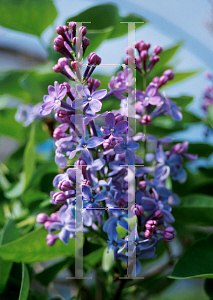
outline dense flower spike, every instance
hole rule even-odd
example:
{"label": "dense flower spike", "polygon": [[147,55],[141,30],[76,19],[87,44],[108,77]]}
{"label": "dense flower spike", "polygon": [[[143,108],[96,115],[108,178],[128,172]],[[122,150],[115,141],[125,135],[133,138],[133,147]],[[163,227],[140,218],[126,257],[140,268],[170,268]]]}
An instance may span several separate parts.
{"label": "dense flower spike", "polygon": [[[155,118],[162,114],[169,115],[176,121],[183,119],[179,108],[165,93],[161,94],[161,87],[174,77],[172,70],[165,70],[161,77],[154,77],[151,82],[146,83],[147,74],[151,71],[160,59],[159,55],[163,50],[161,46],[155,46],[150,56],[149,51],[151,45],[141,40],[135,44],[138,54],[135,59],[136,68],[143,78],[143,90],[135,90],[135,97],[136,120],[145,132],[135,134],[129,125],[127,92],[134,89],[135,79],[131,70],[125,65],[121,71],[111,78],[108,86],[110,91],[103,89],[98,90],[101,85],[100,81],[91,77],[97,65],[101,64],[101,59],[96,53],[92,52],[88,55],[88,64],[81,76],[83,66],[77,59],[76,49],[83,49],[83,56],[90,42],[85,36],[88,30],[83,26],[78,29],[81,40],[76,34],[76,22],[71,22],[66,26],[58,26],[56,30],[59,35],[54,41],[54,49],[64,55],[53,68],[55,72],[61,72],[70,82],[57,83],[48,87],[48,95],[44,95],[44,103],[41,107],[41,115],[48,115],[53,108],[57,113],[54,118],[60,123],[53,131],[53,136],[56,141],[56,149],[55,160],[58,166],[66,171],[56,176],[53,182],[53,186],[59,189],[51,192],[51,203],[61,208],[49,217],[44,213],[37,215],[37,222],[43,224],[48,231],[47,243],[50,247],[60,238],[66,245],[70,238],[76,238],[75,231],[101,230],[101,226],[108,237],[108,250],[112,248],[114,257],[127,263],[127,257],[135,252],[136,258],[136,274],[140,273],[141,268],[140,259],[154,257],[157,245],[163,239],[170,243],[175,237],[174,228],[168,225],[174,221],[170,204],[177,204],[179,199],[166,184],[167,178],[181,182],[185,181],[186,173],[182,166],[182,162],[185,157],[191,160],[197,159],[195,155],[186,153],[188,149],[188,142],[179,143],[168,148],[168,144],[174,141],[169,137],[157,138],[146,133]],[[82,208],[81,212],[83,223],[81,228],[76,228],[75,221],[77,196],[76,195],[77,186],[76,171],[77,167],[82,170],[81,184],[82,188]],[[107,111],[97,114],[102,108],[102,103],[112,95],[121,100],[120,110]],[[126,50],[127,56],[124,61],[134,63],[134,49],[128,47]],[[135,230],[130,231],[126,218],[134,216],[137,220]],[[133,237],[134,244],[125,235],[120,239],[117,229],[118,225]],[[135,196],[129,190],[129,179],[135,179]],[[136,170],[135,174],[130,173],[128,169],[129,165],[135,166]],[[131,208],[129,217],[127,210],[128,204]],[[154,153],[147,153],[148,149],[154,149]],[[152,147],[147,147],[147,143],[152,143]],[[75,82],[75,89],[70,83]],[[134,203],[130,203],[132,199],[136,199]],[[62,101],[66,96],[66,102]]]}

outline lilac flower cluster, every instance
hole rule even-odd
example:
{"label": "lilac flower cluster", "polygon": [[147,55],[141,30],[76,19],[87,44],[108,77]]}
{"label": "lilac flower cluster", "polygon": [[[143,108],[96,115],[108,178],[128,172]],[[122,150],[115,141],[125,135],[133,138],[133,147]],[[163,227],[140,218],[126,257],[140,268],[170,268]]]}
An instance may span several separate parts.
{"label": "lilac flower cluster", "polygon": [[[156,77],[146,86],[145,78],[159,60],[159,55],[163,49],[159,46],[155,46],[151,57],[148,52],[151,44],[140,41],[135,44],[138,53],[135,59],[136,68],[144,77],[144,91],[136,90],[136,100],[135,105],[137,122],[143,126],[143,133],[135,134],[128,124],[127,111],[127,98],[126,93],[129,86],[134,86],[135,82],[131,69],[126,66],[110,79],[109,90],[98,90],[101,83],[96,79],[91,78],[92,73],[101,60],[96,53],[90,53],[88,57],[88,64],[82,77],[76,70],[75,64],[79,64],[75,56],[75,46],[81,42],[76,35],[76,24],[70,21],[69,26],[59,26],[56,30],[59,35],[54,42],[56,51],[61,52],[65,57],[59,59],[53,70],[63,74],[70,80],[76,82],[76,89],[66,82],[61,84],[57,82],[48,88],[49,95],[44,95],[44,103],[41,107],[41,115],[47,115],[54,109],[56,113],[55,118],[61,124],[55,128],[53,135],[56,141],[55,162],[61,168],[65,170],[54,178],[53,185],[58,191],[51,192],[51,203],[56,206],[56,211],[48,217],[44,212],[37,216],[37,222],[42,223],[49,233],[47,237],[47,244],[51,246],[60,238],[66,245],[70,238],[75,238],[76,184],[76,166],[82,166],[82,198],[83,206],[81,211],[83,223],[81,230],[86,232],[91,229],[95,231],[100,227],[108,234],[108,249],[113,248],[114,258],[126,261],[130,254],[127,237],[119,235],[119,227],[125,229],[128,234],[134,235],[136,260],[136,273],[140,274],[141,266],[139,259],[154,257],[157,244],[163,239],[168,242],[173,241],[175,234],[174,228],[169,225],[175,220],[171,213],[171,205],[176,205],[180,202],[178,196],[168,189],[167,181],[169,177],[182,183],[186,180],[186,173],[182,166],[182,162],[185,157],[191,160],[197,159],[195,155],[187,154],[188,142],[175,144],[170,150],[165,151],[164,147],[172,142],[172,138],[166,137],[159,139],[146,133],[146,128],[151,124],[153,119],[162,114],[171,116],[174,120],[178,121],[182,120],[181,108],[168,98],[165,93],[161,94],[159,88],[174,77],[172,70],[166,70],[161,77]],[[129,216],[127,209],[130,195],[128,191],[128,165],[135,166],[136,173],[132,175],[135,180],[135,203],[131,203],[131,214],[137,218],[135,230],[130,232],[127,220]],[[120,110],[100,113],[102,106],[102,102],[112,95],[121,100]],[[78,32],[83,34],[82,40],[83,56],[90,41],[85,36],[87,31],[85,27],[80,27]],[[128,47],[125,63],[134,60],[134,50]],[[147,153],[147,143],[151,143],[155,153]],[[79,134],[79,126],[78,120],[82,121],[83,134]],[[69,166],[70,162],[75,166]],[[59,233],[54,234],[57,229]]]}
{"label": "lilac flower cluster", "polygon": [[205,112],[209,111],[208,110],[208,107],[211,105],[213,105],[213,77],[211,73],[210,72],[206,72],[205,74],[206,78],[207,78],[211,81],[211,85],[207,85],[205,88],[203,96],[203,103],[202,107]]}

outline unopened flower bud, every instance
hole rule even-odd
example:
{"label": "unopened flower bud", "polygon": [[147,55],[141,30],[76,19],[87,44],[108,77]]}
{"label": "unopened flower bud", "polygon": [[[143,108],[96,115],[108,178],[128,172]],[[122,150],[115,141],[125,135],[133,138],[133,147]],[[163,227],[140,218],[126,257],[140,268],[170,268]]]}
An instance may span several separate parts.
{"label": "unopened flower bud", "polygon": [[44,227],[47,231],[49,229],[50,225],[52,225],[53,222],[51,221],[47,221],[44,223]]}
{"label": "unopened flower bud", "polygon": [[82,182],[83,185],[86,185],[91,186],[91,184],[90,180],[86,179],[85,178]]}
{"label": "unopened flower bud", "polygon": [[85,26],[81,26],[79,29],[79,34],[82,34],[84,37],[87,33],[87,28]]}
{"label": "unopened flower bud", "polygon": [[131,212],[134,214],[136,214],[136,216],[139,216],[143,214],[144,210],[143,206],[136,204],[137,205],[132,205],[131,208]]}
{"label": "unopened flower bud", "polygon": [[167,76],[169,80],[172,80],[174,77],[175,76],[172,70],[170,69],[168,69],[164,71],[163,74],[163,75]]}
{"label": "unopened flower bud", "polygon": [[105,139],[103,143],[103,148],[106,150],[112,149],[113,147],[113,145],[111,139]]}
{"label": "unopened flower bud", "polygon": [[153,50],[154,53],[158,55],[159,54],[163,51],[163,48],[161,47],[162,46],[156,45]]}
{"label": "unopened flower bud", "polygon": [[65,180],[63,180],[59,182],[58,187],[61,191],[66,192],[64,191],[69,191],[72,187],[72,186],[69,181]]}
{"label": "unopened flower bud", "polygon": [[148,59],[148,51],[146,50],[142,50],[140,53],[140,57],[143,61],[147,61],[145,60]]}
{"label": "unopened flower bud", "polygon": [[62,192],[57,192],[53,195],[53,199],[56,204],[60,204],[65,203],[67,198],[65,194]]}
{"label": "unopened flower bud", "polygon": [[152,120],[152,117],[149,115],[144,115],[143,117],[142,115],[141,124],[150,125]]}
{"label": "unopened flower bud", "polygon": [[134,49],[131,47],[127,47],[125,50],[126,54],[128,54],[132,56],[134,55]]}
{"label": "unopened flower bud", "polygon": [[38,214],[36,218],[36,222],[44,224],[42,223],[45,223],[48,219],[48,215],[44,213],[39,213],[41,214]]}
{"label": "unopened flower bud", "polygon": [[175,236],[175,232],[173,227],[169,226],[165,228],[164,233],[164,237],[165,241],[170,242],[174,239]]}
{"label": "unopened flower bud", "polygon": [[46,237],[46,241],[48,246],[50,246],[54,245],[58,237],[58,236],[50,234],[49,233]]}
{"label": "unopened flower bud", "polygon": [[146,189],[147,185],[146,181],[144,180],[142,181],[140,181],[138,185],[140,190],[143,191]]}
{"label": "unopened flower bud", "polygon": [[74,164],[75,166],[79,166],[77,165],[82,166],[87,166],[86,162],[81,158],[78,158]]}
{"label": "unopened flower bud", "polygon": [[59,58],[58,61],[58,65],[62,67],[62,69],[65,65],[69,65],[69,60],[67,58],[63,57],[64,58]]}
{"label": "unopened flower bud", "polygon": [[162,210],[157,210],[156,212],[155,210],[154,217],[156,219],[161,219],[162,218],[164,214]]}
{"label": "unopened flower bud", "polygon": [[145,237],[148,239],[151,239],[153,235],[153,231],[151,231],[147,229],[146,228],[144,235],[145,233]]}
{"label": "unopened flower bud", "polygon": [[165,85],[168,81],[169,79],[167,76],[163,75],[159,78],[159,84],[158,82],[159,86]]}
{"label": "unopened flower bud", "polygon": [[60,35],[64,34],[64,30],[65,31],[63,27],[64,26],[59,26],[56,28],[56,32]]}
{"label": "unopened flower bud", "polygon": [[157,221],[155,220],[148,220],[145,225],[146,229],[150,230],[154,230],[155,229],[157,225]]}

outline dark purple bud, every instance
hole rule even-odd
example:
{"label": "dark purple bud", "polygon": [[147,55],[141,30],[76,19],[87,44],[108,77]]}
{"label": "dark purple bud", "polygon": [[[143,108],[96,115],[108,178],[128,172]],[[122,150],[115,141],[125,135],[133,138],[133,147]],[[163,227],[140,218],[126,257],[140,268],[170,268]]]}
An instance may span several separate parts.
{"label": "dark purple bud", "polygon": [[153,235],[153,231],[151,231],[147,229],[146,228],[144,235],[145,233],[145,237],[148,239],[151,239]]}
{"label": "dark purple bud", "polygon": [[94,85],[95,89],[99,88],[101,84],[101,83],[98,79],[94,79]]}
{"label": "dark purple bud", "polygon": [[143,206],[136,204],[137,205],[132,205],[131,208],[131,212],[137,216],[139,216],[143,214],[144,210]]}
{"label": "dark purple bud", "polygon": [[160,59],[160,57],[156,55],[152,55],[151,57],[150,55],[150,60],[149,58],[150,62],[154,62],[157,63]]}
{"label": "dark purple bud", "polygon": [[146,43],[146,49],[148,50],[150,48],[151,44],[150,43]]}
{"label": "dark purple bud", "polygon": [[67,32],[69,29],[69,27],[65,25],[63,27],[65,32]]}
{"label": "dark purple bud", "polygon": [[63,26],[59,26],[56,28],[56,32],[60,35],[64,34],[65,30],[64,30]]}
{"label": "dark purple bud", "polygon": [[148,51],[146,50],[142,50],[140,53],[140,57],[143,61],[147,61],[145,60],[148,59]]}
{"label": "dark purple bud", "polygon": [[86,162],[81,158],[78,158],[74,164],[76,166],[87,166]]}
{"label": "dark purple bud", "polygon": [[146,229],[150,230],[154,230],[155,229],[157,225],[157,221],[155,220],[148,220],[145,225]]}
{"label": "dark purple bud", "polygon": [[63,118],[69,116],[70,114],[70,112],[65,110],[59,110],[57,114],[57,115],[59,118]]}
{"label": "dark purple bud", "polygon": [[88,56],[88,60],[89,64],[96,64],[97,60],[98,60],[98,56],[95,52],[91,52]]}
{"label": "dark purple bud", "polygon": [[143,40],[140,40],[135,43],[135,48],[139,50],[140,44],[143,43]]}
{"label": "dark purple bud", "polygon": [[158,83],[159,87],[166,84],[168,82],[169,78],[167,76],[163,75],[159,78],[159,85]]}
{"label": "dark purple bud", "polygon": [[115,123],[117,124],[119,122],[124,120],[124,118],[120,113],[116,113],[118,114],[115,114]]}
{"label": "dark purple bud", "polygon": [[140,122],[142,123],[140,124],[150,125],[152,120],[152,117],[149,115],[146,115],[142,116],[142,118]]}
{"label": "dark purple bud", "polygon": [[59,182],[58,187],[61,191],[66,192],[64,191],[68,191],[73,188],[69,181],[65,180],[63,180]]}
{"label": "dark purple bud", "polygon": [[149,59],[150,61],[148,68],[150,72],[154,66],[160,59],[160,57],[156,55],[152,55],[152,57],[151,55]]}
{"label": "dark purple bud", "polygon": [[62,69],[60,65],[57,64],[52,67],[54,68],[52,68],[54,72],[59,73],[60,73]]}
{"label": "dark purple bud", "polygon": [[146,50],[147,50],[147,47],[145,42],[141,41],[141,43],[139,45],[139,51]]}
{"label": "dark purple bud", "polygon": [[88,47],[90,44],[90,40],[88,38],[84,37],[83,38],[83,45],[84,47]]}
{"label": "dark purple bud", "polygon": [[44,213],[39,213],[41,214],[38,214],[36,218],[36,222],[44,224],[42,223],[45,223],[48,219],[48,215]]}
{"label": "dark purple bud", "polygon": [[60,35],[54,39],[54,45],[60,49],[64,46],[64,40],[62,36]]}
{"label": "dark purple bud", "polygon": [[67,82],[63,82],[63,83],[59,85],[60,90],[63,86],[66,86],[67,90],[68,93],[70,90],[70,86]]}
{"label": "dark purple bud", "polygon": [[162,46],[156,45],[153,50],[154,53],[158,55],[159,54],[163,51],[163,48],[161,47]]}
{"label": "dark purple bud", "polygon": [[65,194],[62,192],[57,192],[53,195],[53,199],[56,204],[61,204],[65,203],[67,198]]}
{"label": "dark purple bud", "polygon": [[76,69],[74,70],[81,68],[81,63],[77,61],[72,61],[71,64],[71,68]]}
{"label": "dark purple bud", "polygon": [[162,218],[164,214],[162,210],[157,210],[156,212],[155,210],[154,217],[156,219],[161,219]]}
{"label": "dark purple bud", "polygon": [[142,181],[140,181],[138,185],[140,190],[143,191],[146,189],[147,185],[146,181],[144,180]]}
{"label": "dark purple bud", "polygon": [[72,21],[73,22],[69,22],[69,25],[68,23],[70,30],[71,34],[71,38],[74,38],[76,35],[76,23]]}
{"label": "dark purple bud", "polygon": [[165,241],[170,242],[174,239],[175,236],[175,232],[173,227],[169,226],[165,228],[164,233],[164,237]]}
{"label": "dark purple bud", "polygon": [[169,80],[172,80],[174,77],[175,76],[172,70],[170,69],[168,69],[164,71],[163,74],[163,75],[167,76]]}
{"label": "dark purple bud", "polygon": [[48,246],[50,246],[54,245],[56,241],[58,238],[58,236],[56,235],[48,234],[46,237],[46,241]]}
{"label": "dark purple bud", "polygon": [[91,184],[90,180],[86,179],[85,178],[82,182],[83,185],[86,185],[91,186]]}
{"label": "dark purple bud", "polygon": [[85,26],[81,26],[79,29],[79,36],[80,34],[84,36],[87,34],[87,28]]}

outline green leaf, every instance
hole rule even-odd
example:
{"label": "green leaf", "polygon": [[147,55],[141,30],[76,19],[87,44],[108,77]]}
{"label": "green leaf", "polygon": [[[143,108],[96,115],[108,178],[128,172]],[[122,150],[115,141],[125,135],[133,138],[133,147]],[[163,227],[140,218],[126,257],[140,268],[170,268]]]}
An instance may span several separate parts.
{"label": "green leaf", "polygon": [[106,247],[103,253],[102,263],[102,267],[105,272],[108,272],[112,267],[114,262],[113,257],[113,249],[111,248],[107,254],[108,247]]}
{"label": "green leaf", "polygon": [[193,102],[193,98],[194,97],[190,96],[183,95],[179,97],[170,97],[171,100],[176,102],[177,106],[183,107],[181,108],[183,109],[187,107],[185,106],[187,106],[191,103]]}
{"label": "green leaf", "polygon": [[173,46],[170,48],[163,50],[163,52],[159,54],[160,58],[160,60],[158,64],[157,63],[153,70],[158,71],[156,70],[160,69],[168,63],[174,56],[179,49],[183,44],[184,43],[180,42],[179,43],[174,46]]}
{"label": "green leaf", "polygon": [[48,85],[54,85],[54,81],[59,81],[57,82],[62,83],[64,80],[64,76],[59,73],[53,73],[55,72],[41,74],[41,73],[34,71],[30,72],[26,72],[24,76],[20,79],[20,85],[31,95],[31,99],[35,104],[39,102],[43,101],[43,96],[47,94],[48,94]]}
{"label": "green leaf", "polygon": [[105,4],[103,5],[94,6],[86,10],[77,15],[72,17],[67,20],[67,22],[73,21],[78,22],[92,22],[90,23],[86,24],[82,23],[87,27],[87,36],[90,40],[90,45],[88,48],[90,52],[94,51],[105,39],[110,39],[119,37],[124,35],[128,33],[128,29],[126,24],[122,24],[119,22],[144,22],[136,25],[139,27],[148,22],[136,15],[130,14],[124,17],[121,17],[118,12],[118,8],[114,5],[110,4]]}
{"label": "green leaf", "polygon": [[119,37],[124,35],[128,33],[128,25],[120,22],[142,22],[137,24],[136,25],[136,29],[137,29],[142,26],[149,22],[143,18],[142,18],[139,16],[131,14],[126,15],[128,16],[122,17],[120,15],[119,20],[120,18],[119,22],[116,27],[113,31],[109,38],[110,39]]}
{"label": "green leaf", "polygon": [[207,174],[206,173],[209,169],[201,168],[195,173],[190,172],[192,171],[187,170],[187,179],[185,183],[181,184],[176,181],[173,181],[173,189],[174,193],[176,193],[180,196],[186,196],[187,194],[196,193],[200,193],[213,195],[212,194],[213,175],[212,170]]}
{"label": "green leaf", "polygon": [[23,262],[22,265],[22,277],[21,288],[19,296],[19,300],[27,300],[30,286],[30,280],[28,270],[25,264]]}
{"label": "green leaf", "polygon": [[207,122],[212,129],[213,127],[213,105],[209,105],[208,108]]}
{"label": "green leaf", "polygon": [[70,264],[74,262],[74,259],[72,258],[67,258],[59,262],[56,263],[56,264],[49,266],[51,267],[46,268],[41,272],[37,274],[36,273],[35,279],[39,281],[42,285],[47,286],[53,281],[56,275],[64,269],[68,267]]}
{"label": "green leaf", "polygon": [[84,265],[90,267],[94,266],[98,263],[101,262],[103,255],[103,253],[105,249],[105,247],[100,247],[100,248],[96,250],[85,256],[84,255],[83,261],[84,259]]}
{"label": "green leaf", "polygon": [[20,84],[20,81],[22,77],[26,72],[27,71],[23,71],[11,70],[12,71],[0,72],[0,95],[9,94],[21,99],[29,99],[30,97],[29,95]]}
{"label": "green leaf", "polygon": [[3,259],[7,260],[11,260],[17,262],[32,263],[44,261],[52,259],[59,257],[68,256],[73,256],[75,249],[75,240],[72,238],[66,246],[61,240],[57,240],[55,244],[51,247],[46,244],[46,236],[48,232],[42,227],[36,230],[35,230],[13,242],[7,244],[0,247],[0,255]]}
{"label": "green leaf", "polygon": [[21,196],[25,188],[25,184],[26,180],[25,173],[22,172],[19,177],[19,181],[16,183],[11,185],[9,189],[5,192],[5,197],[10,199],[11,198],[15,198]]}
{"label": "green leaf", "polygon": [[173,208],[172,212],[176,220],[176,223],[182,223],[184,219],[184,224],[194,224],[204,226],[211,226],[213,223],[213,197],[203,194],[190,194],[183,198],[179,207],[173,207]]}
{"label": "green leaf", "polygon": [[32,124],[30,134],[29,139],[24,152],[23,159],[23,169],[25,176],[25,188],[26,188],[31,179],[34,172],[35,166],[35,154],[34,150],[35,146],[35,124]]}
{"label": "green leaf", "polygon": [[190,143],[188,149],[187,153],[197,154],[199,158],[200,157],[207,157],[211,155],[213,151],[213,149],[212,145],[201,143]]}
{"label": "green leaf", "polygon": [[204,238],[200,239],[193,244],[193,245],[189,247],[178,261],[174,268],[173,272],[169,278],[177,279],[192,278],[196,277],[199,278],[213,278],[213,257],[212,253],[213,243],[213,233]]}
{"label": "green leaf", "polygon": [[20,141],[21,139],[22,141],[25,135],[26,129],[27,128],[24,128],[22,124],[18,123],[14,118],[16,111],[16,109],[12,109],[6,108],[8,109],[2,110],[0,112],[0,121],[1,135],[8,136]]}
{"label": "green leaf", "polygon": [[213,298],[213,279],[208,278],[206,279],[205,280],[204,285],[204,289],[207,294],[210,298],[210,300],[212,300]]}
{"label": "green leaf", "polygon": [[175,76],[173,80],[167,82],[166,86],[169,86],[177,83],[184,80],[201,72],[200,70],[194,70],[196,71],[186,72],[175,72]]}
{"label": "green leaf", "polygon": [[52,24],[55,19],[57,15],[57,11],[53,3],[53,1],[49,0],[18,0],[20,1],[12,0],[2,0],[0,3],[0,25],[11,29],[28,33],[40,36],[43,31],[50,25]]}
{"label": "green leaf", "polygon": [[[0,245],[6,244],[10,242],[19,238],[20,236],[19,232],[17,229],[13,220],[9,219],[2,232],[0,240]],[[0,256],[0,279],[1,277],[0,284],[0,294],[3,292],[6,286],[7,282],[9,278],[10,273],[13,263],[13,262],[3,260]]]}

